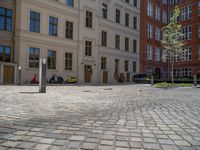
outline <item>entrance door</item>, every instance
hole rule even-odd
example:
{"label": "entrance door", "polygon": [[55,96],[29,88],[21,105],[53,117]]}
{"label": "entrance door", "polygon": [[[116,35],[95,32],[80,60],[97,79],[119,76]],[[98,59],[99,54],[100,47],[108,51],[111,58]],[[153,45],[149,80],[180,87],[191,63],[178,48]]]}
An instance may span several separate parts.
{"label": "entrance door", "polygon": [[85,65],[85,72],[84,70],[85,74],[85,82],[89,83],[90,81],[91,83],[92,71],[92,66],[88,65]]}
{"label": "entrance door", "polygon": [[156,76],[159,80],[161,77],[161,69],[160,68],[156,68],[155,73],[156,71]]}
{"label": "entrance door", "polygon": [[126,73],[126,82],[130,82],[130,73]]}
{"label": "entrance door", "polygon": [[108,83],[108,71],[103,71],[103,83]]}
{"label": "entrance door", "polygon": [[3,81],[4,84],[14,84],[14,67],[12,66],[4,66]]}

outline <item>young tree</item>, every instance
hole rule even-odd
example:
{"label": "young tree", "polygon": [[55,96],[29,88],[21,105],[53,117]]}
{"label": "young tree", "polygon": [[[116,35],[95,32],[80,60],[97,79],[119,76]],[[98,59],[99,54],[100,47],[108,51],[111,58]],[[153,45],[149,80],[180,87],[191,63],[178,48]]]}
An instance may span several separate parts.
{"label": "young tree", "polygon": [[173,15],[170,19],[170,22],[162,29],[164,32],[164,37],[162,41],[161,42],[163,49],[166,50],[166,55],[163,57],[167,57],[170,58],[169,64],[171,61],[171,74],[172,84],[174,84],[174,58],[175,54],[182,54],[185,43],[183,39],[183,35],[184,36],[182,32],[182,25],[179,24],[177,18],[179,17],[180,13],[180,8],[179,10],[178,6],[175,6],[173,13]]}

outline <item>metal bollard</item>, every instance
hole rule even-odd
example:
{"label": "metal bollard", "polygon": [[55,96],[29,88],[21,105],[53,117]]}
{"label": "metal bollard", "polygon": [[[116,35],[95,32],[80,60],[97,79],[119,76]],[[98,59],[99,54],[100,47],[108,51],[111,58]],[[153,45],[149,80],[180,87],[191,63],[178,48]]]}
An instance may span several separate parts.
{"label": "metal bollard", "polygon": [[46,93],[46,58],[40,58],[40,62],[39,77],[39,93]]}
{"label": "metal bollard", "polygon": [[155,85],[154,84],[154,78],[155,77],[151,76],[151,86]]}
{"label": "metal bollard", "polygon": [[194,86],[197,86],[197,75],[194,75]]}

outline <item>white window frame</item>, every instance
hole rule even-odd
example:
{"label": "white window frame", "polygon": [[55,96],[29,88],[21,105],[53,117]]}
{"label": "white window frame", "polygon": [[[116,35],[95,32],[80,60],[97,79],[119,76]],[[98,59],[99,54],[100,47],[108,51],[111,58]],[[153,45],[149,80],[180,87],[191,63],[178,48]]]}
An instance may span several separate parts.
{"label": "white window frame", "polygon": [[155,17],[156,20],[160,21],[160,7],[158,6],[156,6]]}
{"label": "white window frame", "polygon": [[152,45],[147,44],[146,57],[147,60],[152,60],[152,49],[153,51]]}
{"label": "white window frame", "polygon": [[153,37],[153,25],[149,23],[147,25],[147,38],[148,38],[152,39]]}
{"label": "white window frame", "polygon": [[148,0],[147,5],[147,14],[148,16],[153,17],[153,7],[152,0]]}
{"label": "white window frame", "polygon": [[159,62],[160,60],[160,48],[156,47],[155,50],[155,61]]}
{"label": "white window frame", "polygon": [[163,16],[162,14],[163,20],[162,19],[163,23],[167,24],[167,13],[164,9],[163,11]]}
{"label": "white window frame", "polygon": [[161,28],[157,27],[155,29],[155,40],[161,41],[160,40],[160,29]]}

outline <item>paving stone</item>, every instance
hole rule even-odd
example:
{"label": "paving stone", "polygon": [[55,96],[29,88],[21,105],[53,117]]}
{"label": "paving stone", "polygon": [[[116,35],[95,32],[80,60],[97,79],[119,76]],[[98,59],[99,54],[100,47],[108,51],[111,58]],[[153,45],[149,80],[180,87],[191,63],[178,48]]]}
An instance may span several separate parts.
{"label": "paving stone", "polygon": [[143,143],[143,145],[144,149],[148,149],[157,150],[161,149],[159,145],[160,144],[148,143]]}
{"label": "paving stone", "polygon": [[111,146],[105,146],[99,145],[98,148],[98,150],[113,150],[113,147]]}
{"label": "paving stone", "polygon": [[108,140],[101,140],[100,144],[103,145],[108,145],[112,146],[114,143],[114,141]]}
{"label": "paving stone", "polygon": [[158,141],[160,144],[169,145],[175,144],[169,139],[158,139]]}
{"label": "paving stone", "polygon": [[186,141],[182,140],[175,140],[173,141],[176,145],[181,146],[191,146],[191,144]]}
{"label": "paving stone", "polygon": [[31,149],[36,145],[38,145],[36,143],[28,142],[23,142],[18,145],[16,146],[19,148],[27,149]]}
{"label": "paving stone", "polygon": [[13,141],[6,141],[2,143],[1,146],[10,147],[15,147],[21,142]]}
{"label": "paving stone", "polygon": [[39,142],[40,143],[49,144],[53,143],[53,142],[55,139],[42,138]]}
{"label": "paving stone", "polygon": [[97,148],[97,144],[95,143],[83,143],[81,147],[81,149],[90,150],[95,150]]}
{"label": "paving stone", "polygon": [[50,149],[50,145],[46,144],[38,144],[33,148],[36,150],[48,150],[49,147]]}
{"label": "paving stone", "polygon": [[86,138],[83,136],[73,136],[69,139],[72,141],[82,141]]}
{"label": "paving stone", "polygon": [[128,142],[124,141],[116,141],[115,145],[116,143],[116,147],[129,147]]}
{"label": "paving stone", "polygon": [[163,150],[180,150],[177,146],[171,145],[162,145]]}
{"label": "paving stone", "polygon": [[130,142],[130,147],[133,148],[142,148],[142,143],[140,142]]}

